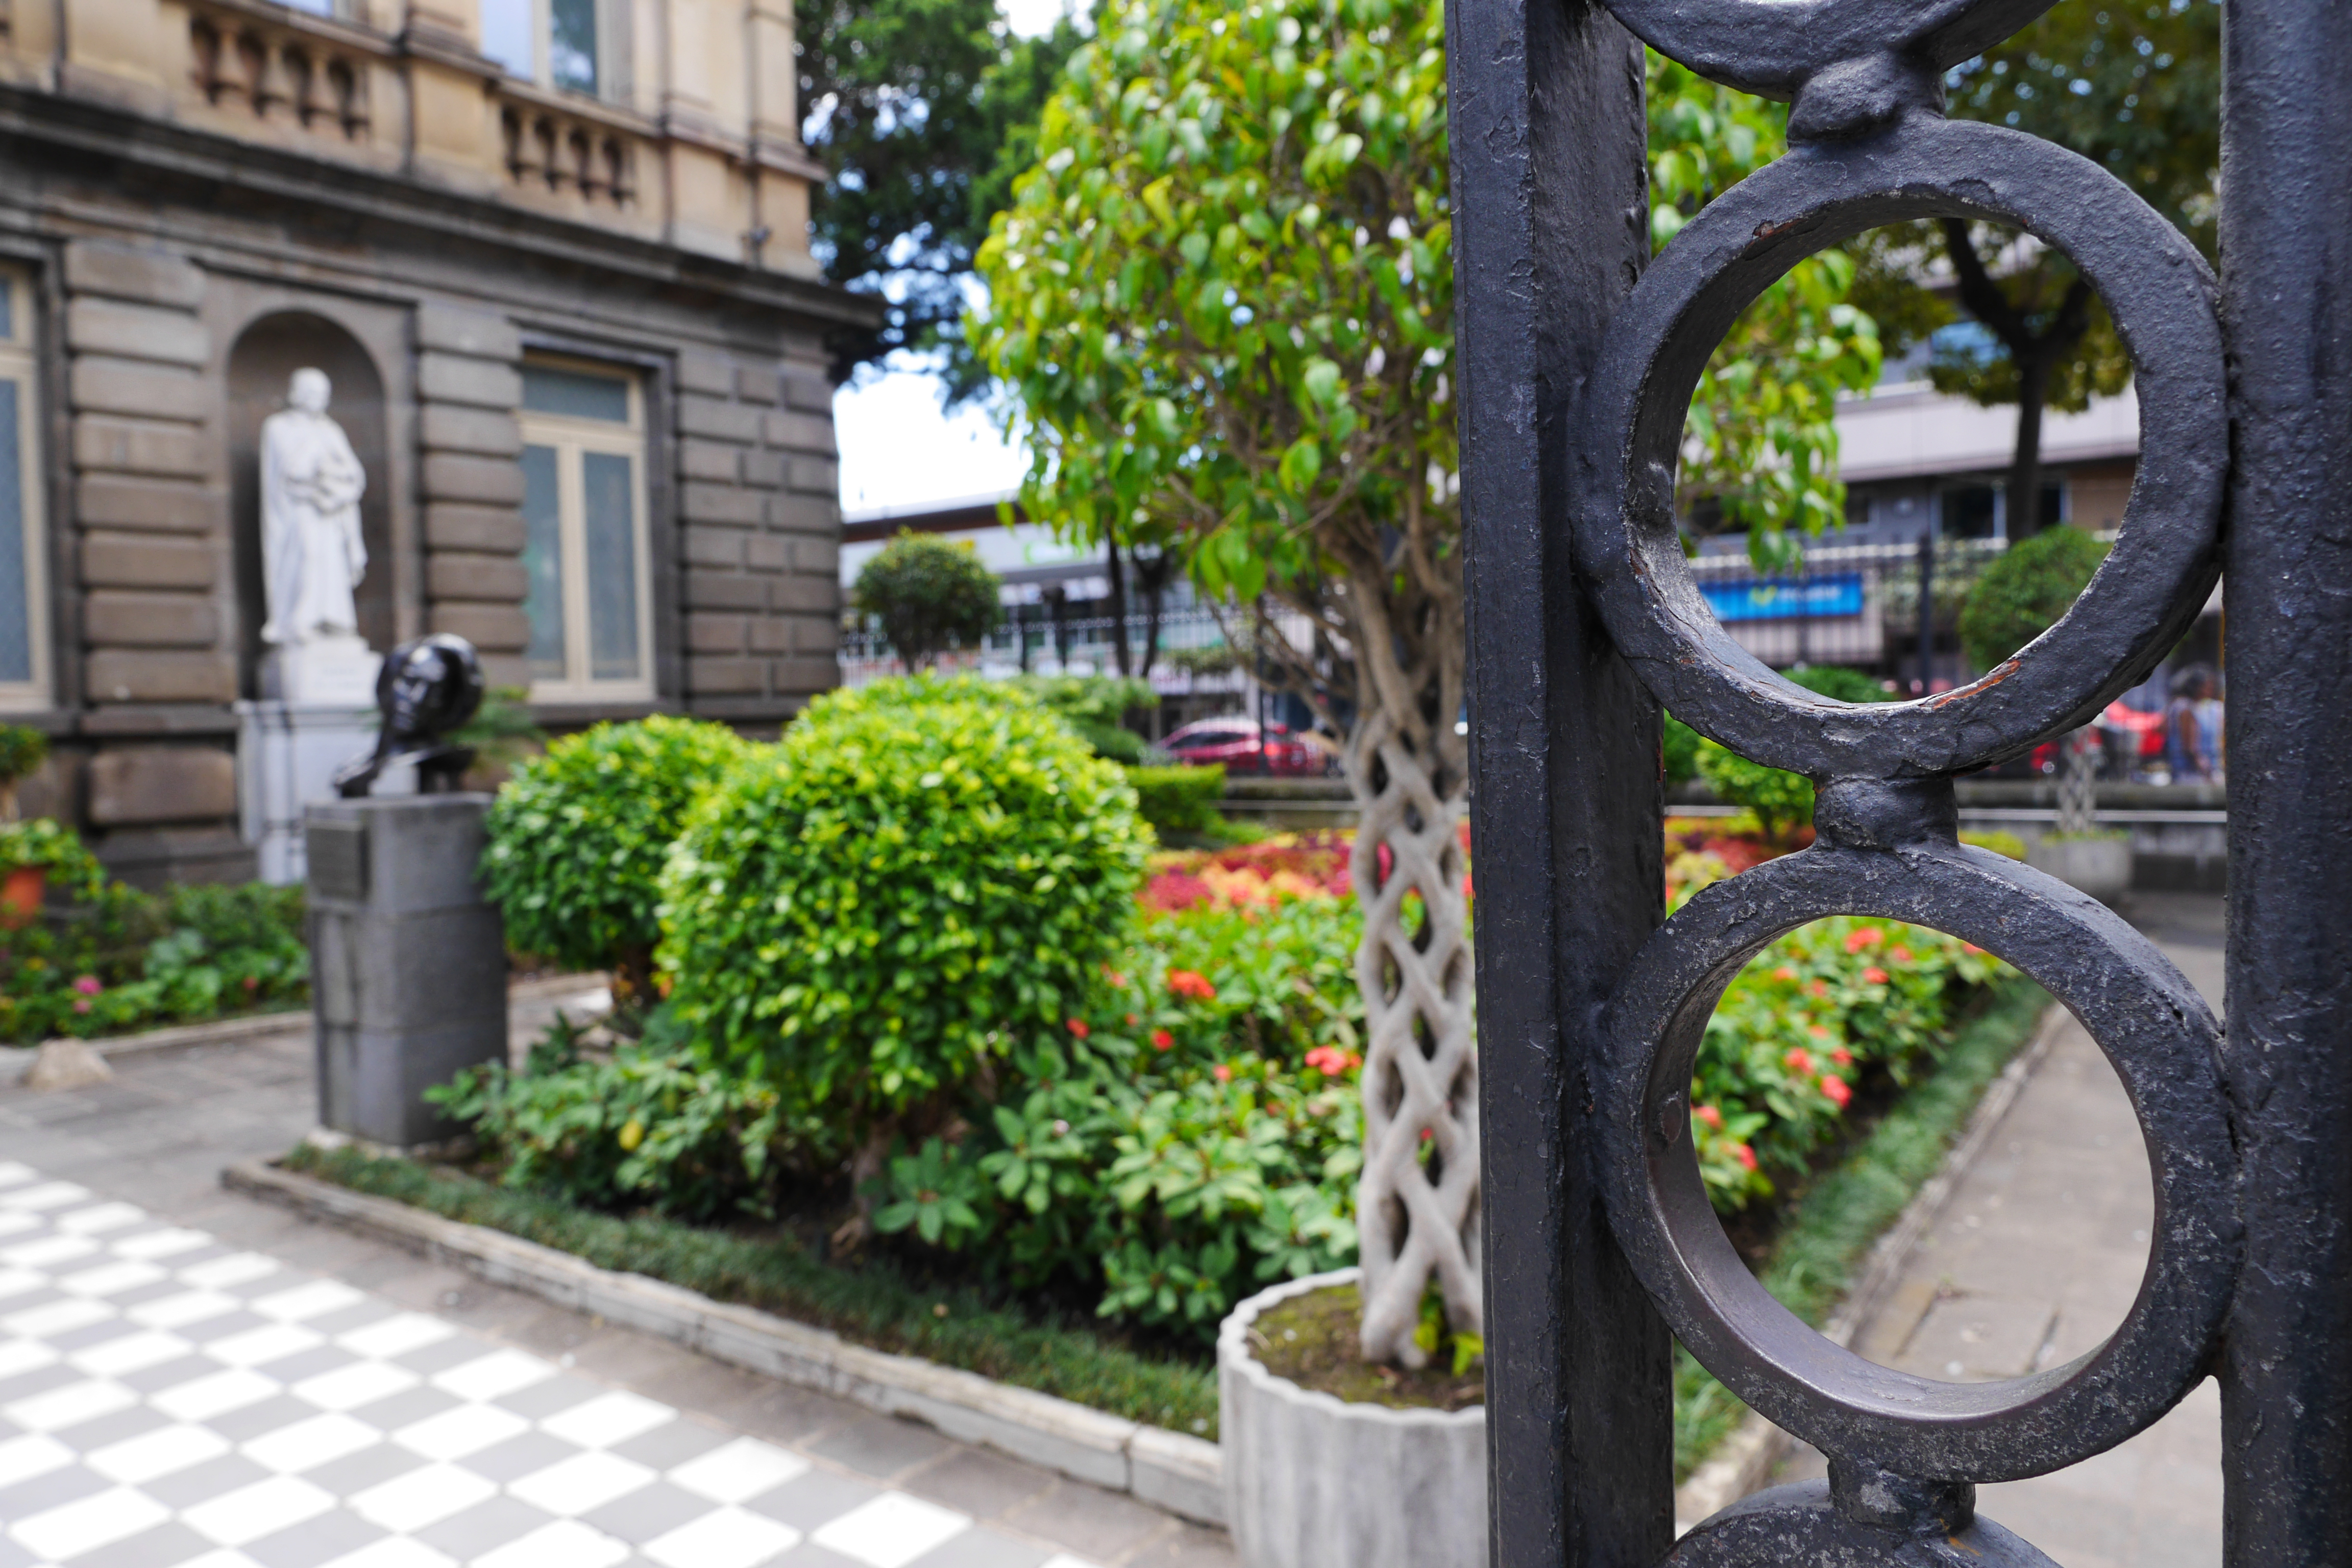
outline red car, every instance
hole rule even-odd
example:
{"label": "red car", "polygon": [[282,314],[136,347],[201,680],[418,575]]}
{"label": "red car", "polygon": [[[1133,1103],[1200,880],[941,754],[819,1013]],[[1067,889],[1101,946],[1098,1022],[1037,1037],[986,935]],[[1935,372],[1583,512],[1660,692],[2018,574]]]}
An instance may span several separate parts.
{"label": "red car", "polygon": [[1328,771],[1329,755],[1322,746],[1280,724],[1263,725],[1246,717],[1227,715],[1194,721],[1173,731],[1160,744],[1186,765],[1223,765],[1230,774],[1321,775]]}

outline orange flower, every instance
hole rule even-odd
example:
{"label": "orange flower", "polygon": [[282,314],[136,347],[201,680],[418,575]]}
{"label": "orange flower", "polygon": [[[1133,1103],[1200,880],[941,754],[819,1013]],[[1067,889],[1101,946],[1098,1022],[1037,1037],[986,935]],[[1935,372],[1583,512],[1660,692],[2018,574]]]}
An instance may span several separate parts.
{"label": "orange flower", "polygon": [[1816,1024],[1809,1026],[1809,1031],[1811,1036],[1817,1038],[1826,1039],[1830,1037],[1831,1032],[1827,1026]]}
{"label": "orange flower", "polygon": [[1170,973],[1168,983],[1171,990],[1178,995],[1204,1001],[1215,999],[1216,992],[1213,984],[1202,973],[1187,970],[1176,970]]}
{"label": "orange flower", "polygon": [[1890,978],[1887,970],[1874,966],[1864,969],[1864,977],[1867,983],[1874,984],[1886,984]]}
{"label": "orange flower", "polygon": [[1127,1013],[1125,1016],[1125,1022],[1128,1026],[1132,1027],[1137,1026],[1139,1023],[1139,1016],[1134,1013]]}
{"label": "orange flower", "polygon": [[1213,1075],[1219,1082],[1230,1082],[1233,1075],[1231,1067],[1221,1063],[1213,1067]]}
{"label": "orange flower", "polygon": [[1796,971],[1790,966],[1783,965],[1777,968],[1773,973],[1773,977],[1783,982],[1793,982],[1798,978]]}
{"label": "orange flower", "polygon": [[1899,964],[1906,964],[1912,962],[1913,954],[1906,946],[1898,945],[1890,950],[1890,959]]}
{"label": "orange flower", "polygon": [[1811,984],[1809,989],[1811,994],[1817,998],[1822,998],[1827,996],[1829,993],[1829,988],[1824,981],[1817,979]]}
{"label": "orange flower", "polygon": [[1884,941],[1884,931],[1875,928],[1863,928],[1851,932],[1845,940],[1845,948],[1849,954],[1857,954],[1866,947],[1877,944]]}

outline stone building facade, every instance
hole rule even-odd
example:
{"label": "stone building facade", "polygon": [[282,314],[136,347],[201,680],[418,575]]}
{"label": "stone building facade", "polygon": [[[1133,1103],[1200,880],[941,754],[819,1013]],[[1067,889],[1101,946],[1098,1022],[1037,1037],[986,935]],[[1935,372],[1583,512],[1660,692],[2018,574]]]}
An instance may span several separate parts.
{"label": "stone building facade", "polygon": [[79,824],[117,872],[140,881],[251,874],[238,826],[236,702],[257,695],[261,602],[256,445],[295,367],[318,365],[368,476],[361,630],[378,649],[426,631],[459,632],[480,648],[494,684],[525,687],[547,727],[674,710],[771,731],[836,677],[838,512],[824,333],[869,319],[870,304],[823,284],[805,246],[808,187],[823,176],[797,142],[791,7],[781,0],[317,0],[319,13],[254,0],[14,0],[0,17],[0,717],[49,731],[56,760],[23,799]]}

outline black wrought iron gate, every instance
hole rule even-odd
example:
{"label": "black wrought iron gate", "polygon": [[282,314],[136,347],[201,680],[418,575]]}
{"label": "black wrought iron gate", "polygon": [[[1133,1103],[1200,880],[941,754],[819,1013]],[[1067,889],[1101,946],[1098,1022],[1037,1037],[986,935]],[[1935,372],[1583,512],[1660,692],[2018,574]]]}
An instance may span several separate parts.
{"label": "black wrought iron gate", "polygon": [[[2352,6],[2342,0],[2231,0],[2227,15],[2221,279],[2123,185],[2071,152],[1941,113],[1940,72],[2038,16],[2048,0],[1451,0],[1452,110],[1472,644],[1490,1401],[1496,1568],[1769,1563],[2045,1563],[2032,1547],[1973,1515],[1973,1484],[2055,1470],[2128,1438],[2210,1373],[2223,1392],[2228,1568],[2352,1563]],[[2063,247],[2101,289],[2132,352],[2143,416],[2142,465],[2116,552],[2063,624],[1972,688],[1927,701],[1847,710],[1782,683],[1721,633],[1691,583],[1674,537],[1671,469],[1691,385],[1736,312],[1799,258],[1874,224],[1939,214],[2009,221]],[[2080,1014],[2135,1097],[2158,1187],[2150,1272],[2126,1321],[2100,1351],[2042,1375],[1963,1387],[1875,1368],[1819,1339],[1762,1294],[1721,1237],[1698,1182],[1685,1100],[1698,1030],[1737,966],[1781,931],[1828,912],[1880,913],[1954,931],[2019,963]],[[2080,722],[2149,667],[2197,612],[2226,557],[2231,747],[2230,1036],[2154,948],[2095,903],[1955,841],[1950,776]],[[1706,890],[1663,927],[1658,701],[1709,735],[1818,782],[1818,845]],[[1790,154],[1713,203],[1650,263],[1637,35],[1710,79],[1792,100]],[[1673,1546],[1668,1321],[1702,1362],[1752,1405],[1830,1454],[1830,1485],[1735,1510]]]}

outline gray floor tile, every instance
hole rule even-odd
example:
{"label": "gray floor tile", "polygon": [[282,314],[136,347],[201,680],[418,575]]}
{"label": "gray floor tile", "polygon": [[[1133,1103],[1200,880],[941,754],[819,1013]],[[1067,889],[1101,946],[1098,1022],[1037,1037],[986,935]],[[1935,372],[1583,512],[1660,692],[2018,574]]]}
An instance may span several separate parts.
{"label": "gray floor tile", "polygon": [[810,1451],[865,1474],[887,1479],[937,1459],[952,1450],[956,1445],[928,1427],[881,1415],[864,1415],[809,1445]]}
{"label": "gray floor tile", "polygon": [[239,1549],[262,1568],[320,1568],[388,1535],[388,1531],[339,1508],[248,1543]]}
{"label": "gray floor tile", "polygon": [[913,1560],[907,1568],[1038,1568],[1053,1554],[1050,1549],[1018,1540],[992,1530],[981,1528],[967,1531],[930,1552]]}
{"label": "gray floor tile", "polygon": [[75,1568],[170,1568],[213,1552],[214,1543],[174,1519],[133,1536],[72,1559]]}
{"label": "gray floor tile", "polygon": [[805,1531],[812,1531],[879,1494],[883,1489],[843,1476],[816,1469],[749,1501],[743,1506]]}
{"label": "gray floor tile", "polygon": [[570,1444],[543,1432],[531,1431],[493,1446],[459,1461],[463,1468],[503,1484],[518,1479],[581,1451],[577,1445]]}
{"label": "gray floor tile", "polygon": [[959,1448],[898,1483],[901,1489],[982,1519],[995,1517],[1055,1486],[1058,1477],[1013,1458],[979,1449]]}
{"label": "gray floor tile", "polygon": [[140,1484],[140,1489],[174,1510],[184,1510],[269,1478],[271,1472],[241,1454],[231,1453]]}
{"label": "gray floor tile", "polygon": [[428,1461],[387,1441],[341,1458],[301,1472],[302,1479],[341,1497],[348,1498],[394,1478],[423,1468]]}
{"label": "gray floor tile", "polygon": [[614,1447],[611,1451],[623,1458],[657,1468],[670,1468],[731,1440],[732,1435],[690,1418],[679,1417]]}
{"label": "gray floor tile", "polygon": [[658,1479],[583,1516],[584,1522],[639,1548],[685,1523],[712,1512],[711,1502]]}
{"label": "gray floor tile", "polygon": [[551,1516],[515,1499],[500,1495],[415,1532],[415,1539],[464,1563],[551,1522]]}

